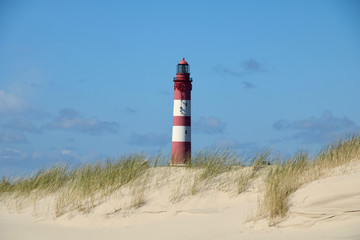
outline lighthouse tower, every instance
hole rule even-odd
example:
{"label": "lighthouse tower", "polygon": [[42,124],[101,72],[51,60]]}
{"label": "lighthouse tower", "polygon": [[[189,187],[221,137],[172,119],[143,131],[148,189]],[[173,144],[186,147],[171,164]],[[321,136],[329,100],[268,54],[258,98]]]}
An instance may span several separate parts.
{"label": "lighthouse tower", "polygon": [[174,78],[174,97],[173,120],[172,145],[172,149],[171,164],[175,165],[179,165],[184,164],[189,162],[191,158],[191,100],[192,80],[190,77],[189,65],[184,58],[177,64],[177,69],[176,78]]}

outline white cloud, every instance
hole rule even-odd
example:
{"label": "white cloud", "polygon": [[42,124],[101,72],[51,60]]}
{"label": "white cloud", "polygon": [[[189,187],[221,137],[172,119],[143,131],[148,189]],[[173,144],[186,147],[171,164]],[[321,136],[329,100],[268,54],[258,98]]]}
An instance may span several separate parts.
{"label": "white cloud", "polygon": [[22,99],[15,95],[11,93],[7,93],[1,90],[0,91],[0,115],[3,114],[15,113],[23,111],[27,109],[29,107],[28,106]]}
{"label": "white cloud", "polygon": [[227,149],[225,148],[241,150],[248,152],[252,152],[255,151],[259,149],[256,142],[238,142],[236,139],[224,137],[222,138],[217,138],[213,146],[214,147],[218,149]]}
{"label": "white cloud", "polygon": [[86,119],[81,116],[76,110],[70,108],[66,109],[61,109],[59,116],[47,125],[49,129],[72,130],[90,134],[93,135],[100,135],[104,133],[111,133],[116,134],[119,127],[117,123],[113,122],[101,121],[96,118],[92,118]]}
{"label": "white cloud", "polygon": [[101,155],[97,152],[93,151],[88,151],[87,153],[83,153],[78,150],[74,148],[63,148],[61,149],[36,150],[34,151],[30,154],[30,159],[35,162],[40,163],[52,164],[57,163],[67,163],[76,164],[76,163],[92,161],[96,160],[101,159]]}
{"label": "white cloud", "polygon": [[7,160],[18,160],[23,159],[26,155],[27,154],[17,149],[9,148],[1,149],[0,147],[0,161]]}
{"label": "white cloud", "polygon": [[215,117],[200,117],[199,120],[194,122],[193,125],[194,132],[202,133],[207,134],[212,134],[223,133],[225,129],[226,124],[219,119]]}
{"label": "white cloud", "polygon": [[21,119],[17,119],[3,125],[4,128],[7,129],[11,129],[20,131],[24,132],[35,133],[41,133],[41,131],[35,126],[29,122]]}
{"label": "white cloud", "polygon": [[71,155],[72,153],[72,151],[68,149],[62,149],[61,151],[62,155]]}
{"label": "white cloud", "polygon": [[140,134],[133,132],[130,137],[128,143],[128,144],[135,145],[154,145],[163,146],[171,142],[171,139],[169,135],[167,134],[158,134],[154,133]]}
{"label": "white cloud", "polygon": [[[338,117],[334,116],[330,111],[324,111],[320,117],[312,117],[294,121],[280,120],[276,121],[273,125],[274,129],[279,131],[288,130],[294,130],[297,132],[290,137],[293,139],[298,139],[305,143],[325,143],[334,140],[347,134],[355,134],[359,132],[360,128],[352,121],[345,117]],[[282,140],[289,140],[288,136]]]}
{"label": "white cloud", "polygon": [[0,132],[0,143],[25,143],[27,142],[26,138],[22,133],[9,131],[2,131],[4,132]]}

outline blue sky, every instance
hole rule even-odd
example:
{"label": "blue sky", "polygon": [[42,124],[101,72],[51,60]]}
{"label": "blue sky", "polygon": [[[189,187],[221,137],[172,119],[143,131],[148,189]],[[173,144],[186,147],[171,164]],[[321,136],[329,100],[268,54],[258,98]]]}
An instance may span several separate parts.
{"label": "blue sky", "polygon": [[192,151],[228,147],[238,152],[249,153],[265,147],[288,154],[305,148],[315,152],[323,145],[347,134],[359,133],[360,129],[359,91],[360,85],[360,1],[339,0],[301,1],[62,1],[16,1],[0,0],[0,175],[13,176],[33,171],[39,167],[48,166],[60,161],[85,162],[136,152],[152,154],[159,152],[169,153],[171,148],[173,82],[177,64],[184,56],[189,63],[193,80],[192,103]]}

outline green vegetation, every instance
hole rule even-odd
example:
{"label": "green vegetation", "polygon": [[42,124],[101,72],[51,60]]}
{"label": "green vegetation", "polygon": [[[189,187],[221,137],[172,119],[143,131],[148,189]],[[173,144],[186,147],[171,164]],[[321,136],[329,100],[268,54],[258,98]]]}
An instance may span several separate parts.
{"label": "green vegetation", "polygon": [[77,192],[85,197],[90,196],[100,191],[111,193],[117,188],[127,183],[132,181],[142,175],[149,166],[144,157],[140,155],[133,155],[129,156],[123,157],[114,162],[108,161],[104,162],[100,161],[94,164],[90,163],[71,168],[70,166],[55,166],[49,169],[43,169],[37,172],[35,175],[28,178],[21,178],[16,180],[11,183],[9,180],[4,178],[0,183],[0,193],[19,193],[27,195],[34,191],[43,192],[45,195],[53,193],[66,186]]}
{"label": "green vegetation", "polygon": [[[76,211],[86,214],[92,211],[99,205],[115,194],[119,194],[118,199],[128,199],[127,209],[137,209],[146,204],[148,194],[165,186],[172,186],[172,193],[169,198],[169,203],[176,203],[197,194],[213,189],[228,192],[233,196],[248,190],[254,180],[264,182],[265,189],[263,198],[260,204],[262,216],[267,217],[273,222],[280,218],[286,216],[289,206],[289,196],[302,186],[325,175],[332,169],[349,163],[355,159],[360,159],[360,136],[355,136],[340,140],[322,149],[317,155],[312,157],[305,151],[299,153],[287,158],[272,154],[271,150],[267,149],[261,150],[251,158],[242,158],[229,150],[210,152],[200,152],[193,157],[191,162],[184,167],[172,167],[163,165],[167,158],[161,154],[148,158],[140,153],[121,157],[116,160],[99,161],[95,163],[89,163],[76,166],[62,165],[40,170],[34,175],[13,180],[6,178],[0,179],[0,202],[11,202],[18,210],[49,197],[54,199],[55,216],[57,217],[69,212]],[[175,178],[174,173],[182,173]]]}
{"label": "green vegetation", "polygon": [[199,176],[199,180],[204,180],[216,177],[220,174],[226,172],[231,171],[237,160],[238,159],[236,155],[232,155],[230,151],[227,150],[223,151],[217,150],[213,153],[209,152],[199,152],[192,160],[189,167],[195,168],[203,170]]}
{"label": "green vegetation", "polygon": [[239,194],[247,189],[252,180],[257,177],[261,169],[263,169],[265,166],[270,165],[273,160],[272,158],[270,149],[265,148],[257,153],[255,155],[250,162],[250,166],[252,166],[246,171],[241,171],[238,177],[237,189],[236,193]]}
{"label": "green vegetation", "polygon": [[263,204],[264,209],[263,210],[268,213],[271,219],[279,216],[283,218],[286,214],[288,209],[288,197],[294,192],[302,185],[306,182],[305,178],[311,181],[308,177],[307,172],[309,168],[309,164],[308,155],[306,152],[300,152],[300,153],[292,157],[283,163],[279,162],[274,166],[270,170],[265,180],[265,185],[266,187]]}
{"label": "green vegetation", "polygon": [[271,167],[269,172],[265,180],[265,186],[266,188],[262,205],[263,214],[271,219],[275,224],[277,218],[285,217],[289,207],[289,196],[302,186],[327,174],[330,170],[340,166],[348,164],[353,160],[360,161],[360,136],[358,135],[345,139],[339,139],[336,143],[329,145],[321,150],[316,156],[310,157],[308,153],[303,151],[287,159],[280,159],[275,165]]}
{"label": "green vegetation", "polygon": [[80,209],[85,212],[91,210],[95,205],[95,200],[100,201],[111,195],[114,191],[127,184],[143,176],[146,171],[150,166],[149,162],[145,161],[145,156],[141,155],[128,155],[120,158],[113,162],[109,160],[105,162],[101,161],[94,163],[89,163],[72,168],[69,166],[55,166],[49,169],[39,171],[33,176],[26,178],[21,178],[12,182],[4,178],[0,183],[0,195],[1,199],[9,195],[15,197],[15,200],[22,200],[25,198],[31,198],[40,199],[54,193],[57,193],[56,208],[58,217],[68,210]]}

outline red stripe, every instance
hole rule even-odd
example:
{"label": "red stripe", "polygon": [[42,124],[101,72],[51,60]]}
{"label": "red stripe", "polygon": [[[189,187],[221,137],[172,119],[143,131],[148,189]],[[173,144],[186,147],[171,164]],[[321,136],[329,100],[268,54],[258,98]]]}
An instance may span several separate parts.
{"label": "red stripe", "polygon": [[172,154],[171,163],[174,164],[183,164],[190,160],[191,158],[191,142],[172,142]]}
{"label": "red stripe", "polygon": [[188,73],[177,73],[176,76],[176,80],[190,81],[188,80],[190,80],[189,76],[190,78],[190,74]]}
{"label": "red stripe", "polygon": [[191,126],[191,117],[189,116],[174,116],[173,119],[173,126]]}
{"label": "red stripe", "polygon": [[175,89],[174,92],[174,100],[191,100],[191,93],[190,86],[186,86],[184,90],[180,91],[179,89]]}

